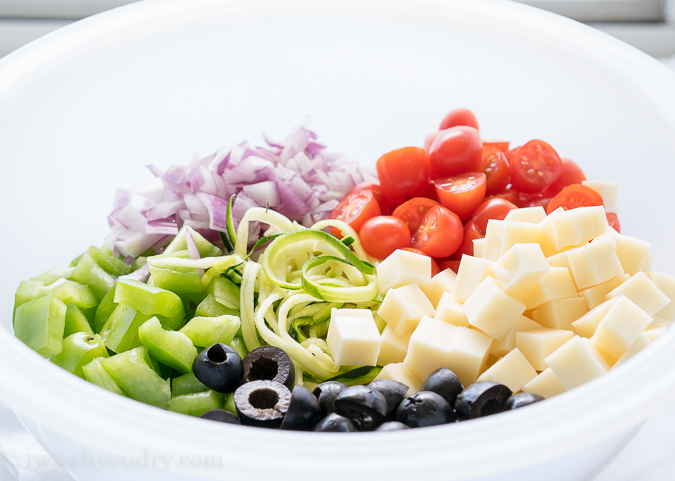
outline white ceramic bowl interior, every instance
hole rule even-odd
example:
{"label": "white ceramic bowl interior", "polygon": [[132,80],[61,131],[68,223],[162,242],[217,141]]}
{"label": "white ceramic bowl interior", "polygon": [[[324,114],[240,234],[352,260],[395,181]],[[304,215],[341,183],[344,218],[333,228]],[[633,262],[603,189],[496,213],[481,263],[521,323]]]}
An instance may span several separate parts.
{"label": "white ceramic bowl interior", "polygon": [[206,155],[220,146],[248,139],[260,144],[262,131],[280,139],[309,114],[321,142],[370,166],[385,151],[418,144],[449,109],[465,105],[477,114],[484,137],[521,143],[539,137],[582,166],[589,178],[619,182],[622,231],[653,242],[656,269],[675,274],[675,217],[669,205],[675,152],[675,77],[655,61],[628,46],[580,24],[518,4],[499,1],[410,0],[318,2],[309,0],[157,0],[142,2],[92,17],[42,38],[0,61],[0,157],[3,171],[1,245],[5,270],[0,282],[0,400],[14,408],[31,431],[77,480],[223,479],[284,480],[304,475],[329,479],[476,479],[561,480],[586,479],[600,471],[651,414],[675,398],[675,334],[672,330],[630,362],[598,380],[530,408],[457,425],[382,434],[340,435],[278,432],[217,424],[170,413],[114,396],[47,363],[10,335],[13,294],[20,281],[50,268],[65,266],[89,245],[101,245],[115,189],[149,177],[145,164],[186,163],[195,150]]}

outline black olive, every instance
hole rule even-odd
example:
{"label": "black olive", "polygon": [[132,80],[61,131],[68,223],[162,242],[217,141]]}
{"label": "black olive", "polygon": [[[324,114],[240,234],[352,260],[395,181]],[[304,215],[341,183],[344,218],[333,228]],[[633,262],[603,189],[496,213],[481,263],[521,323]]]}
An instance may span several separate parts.
{"label": "black olive", "polygon": [[347,388],[347,385],[341,382],[335,381],[327,381],[320,384],[314,389],[313,394],[317,397],[321,410],[321,415],[324,417],[334,412],[334,403],[335,399],[343,390]]}
{"label": "black olive", "polygon": [[420,391],[429,391],[434,392],[440,395],[453,406],[458,395],[464,388],[464,387],[454,372],[449,369],[442,367],[431,373],[426,379],[421,387]]}
{"label": "black olive", "polygon": [[385,397],[379,392],[362,385],[355,385],[344,389],[336,398],[334,404],[336,413],[350,419],[358,430],[363,431],[368,431],[374,429],[387,420],[387,416],[389,411]]}
{"label": "black olive", "polygon": [[200,418],[220,422],[232,424],[241,424],[240,420],[232,413],[226,410],[222,409],[214,409],[209,411],[208,411],[201,415]]}
{"label": "black olive", "polygon": [[457,417],[451,405],[440,395],[434,392],[426,391],[421,391],[403,399],[396,412],[396,420],[412,428],[423,427],[451,423],[457,421]]}
{"label": "black olive", "polygon": [[275,346],[265,346],[256,348],[249,352],[243,361],[244,371],[244,382],[248,382],[260,380],[266,380],[278,382],[292,390],[295,382],[295,370],[294,365],[291,359],[285,351]]}
{"label": "black olive", "polygon": [[307,388],[300,386],[296,386],[293,390],[288,410],[281,424],[280,428],[284,430],[312,431],[321,418],[321,411],[318,400]]}
{"label": "black olive", "polygon": [[402,383],[388,379],[378,379],[380,380],[375,380],[368,385],[368,387],[381,393],[385,398],[387,402],[390,414],[395,411],[396,408],[403,399],[409,388],[409,387]]}
{"label": "black olive", "polygon": [[398,421],[388,421],[379,426],[375,431],[395,431],[399,430],[410,429],[409,426]]}
{"label": "black olive", "polygon": [[472,384],[463,390],[457,397],[455,404],[455,409],[460,420],[472,419],[486,416],[501,412],[503,409],[507,400],[512,394],[511,390],[507,387],[501,384],[494,382],[486,381]]}
{"label": "black olive", "polygon": [[523,392],[511,396],[507,400],[504,407],[503,411],[511,410],[523,407],[546,399],[542,396],[534,393]]}
{"label": "black olive", "polygon": [[241,424],[252,426],[275,428],[279,427],[285,414],[288,411],[291,399],[291,392],[286,386],[274,381],[261,380],[245,383],[236,390],[234,395],[235,405]]}
{"label": "black olive", "polygon": [[244,374],[244,370],[241,358],[237,352],[232,348],[222,343],[212,345],[208,348],[201,351],[195,359],[192,366],[194,375],[202,384],[215,391],[223,393],[229,393],[234,392],[241,383]]}
{"label": "black olive", "polygon": [[314,430],[318,432],[356,432],[357,430],[351,420],[335,413],[332,413],[320,420]]}

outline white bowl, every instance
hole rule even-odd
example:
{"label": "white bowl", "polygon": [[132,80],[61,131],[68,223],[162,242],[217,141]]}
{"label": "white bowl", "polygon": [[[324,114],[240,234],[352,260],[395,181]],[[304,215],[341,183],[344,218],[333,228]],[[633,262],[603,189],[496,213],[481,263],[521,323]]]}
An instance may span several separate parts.
{"label": "white bowl", "polygon": [[309,113],[323,143],[371,165],[384,152],[407,145],[420,145],[426,133],[451,107],[468,106],[477,113],[484,136],[520,142],[540,137],[583,166],[589,178],[614,180],[620,183],[622,230],[653,242],[656,269],[675,274],[675,217],[664,199],[670,194],[675,153],[675,77],[655,61],[632,48],[580,24],[521,5],[497,1],[410,0],[318,2],[309,0],[275,1],[158,0],[138,3],[90,18],[46,36],[0,61],[0,116],[3,213],[0,352],[0,400],[13,408],[50,453],[78,480],[230,479],[289,480],[305,475],[323,479],[531,480],[585,480],[600,471],[650,416],[675,398],[675,331],[671,330],[630,362],[589,384],[532,407],[471,422],[399,433],[344,435],[280,432],[216,424],[164,411],[109,394],[47,363],[11,336],[11,314],[17,283],[52,267],[64,266],[90,244],[101,244],[116,185],[129,187],[143,175],[144,164],[185,163],[196,148],[205,155],[219,146],[248,138],[258,142],[261,130],[280,138]]}

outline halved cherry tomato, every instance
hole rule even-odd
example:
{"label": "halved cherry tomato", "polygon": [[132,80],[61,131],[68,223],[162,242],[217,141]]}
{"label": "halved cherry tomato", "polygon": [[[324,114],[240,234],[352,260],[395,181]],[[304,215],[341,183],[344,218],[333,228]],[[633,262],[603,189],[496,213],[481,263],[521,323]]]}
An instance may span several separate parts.
{"label": "halved cherry tomato", "polygon": [[416,231],[413,235],[413,247],[422,251],[426,254],[434,258],[447,257],[453,254],[457,250],[463,239],[463,226],[461,221],[457,215],[442,206],[438,205],[431,208],[427,213]]}
{"label": "halved cherry tomato", "polygon": [[606,215],[608,222],[609,226],[613,228],[614,228],[619,234],[621,229],[620,224],[618,217],[615,213],[607,212],[606,211]]}
{"label": "halved cherry tomato", "polygon": [[478,130],[472,127],[464,126],[458,126],[441,131],[430,146],[429,154],[432,180],[443,177],[448,177],[471,171],[475,171],[481,160],[482,142]]}
{"label": "halved cherry tomato", "polygon": [[552,197],[541,195],[537,195],[525,197],[521,196],[518,203],[518,207],[523,208],[533,207],[540,206],[546,210],[549,204],[552,199]]}
{"label": "halved cherry tomato", "polygon": [[[438,264],[433,258],[429,258],[431,259],[431,277],[433,277],[440,272],[440,269]],[[428,255],[421,251],[421,250],[410,247],[405,247],[407,248],[401,249],[403,250],[411,252],[429,257]]]}
{"label": "halved cherry tomato", "polygon": [[494,147],[505,153],[509,151],[510,142],[508,141],[489,141],[483,140],[483,147],[487,146]]}
{"label": "halved cherry tomato", "polygon": [[[372,191],[368,190],[363,190],[358,192],[347,195],[333,210],[330,215],[330,219],[336,219],[344,221],[358,233],[365,222],[372,217],[379,216],[381,212],[379,205]],[[331,228],[332,233],[339,238],[343,237],[338,229]]]}
{"label": "halved cherry tomato", "polygon": [[500,198],[508,201],[517,206],[519,199],[519,192],[515,190],[511,187],[510,187],[497,194],[487,197],[486,200],[489,200],[495,198]]}
{"label": "halved cherry tomato", "polygon": [[379,259],[384,259],[396,250],[411,246],[411,236],[410,231],[402,220],[391,216],[376,216],[366,221],[361,228],[359,232],[359,236],[365,250],[368,254]]}
{"label": "halved cherry tomato", "polygon": [[441,270],[450,269],[457,273],[459,268],[460,262],[460,260],[447,260],[449,261],[444,261],[439,264],[439,267]]}
{"label": "halved cherry tomato", "polygon": [[510,182],[509,166],[506,156],[504,152],[495,147],[487,146],[483,144],[482,155],[481,161],[477,170],[486,174],[486,195],[493,195],[503,191]]}
{"label": "halved cherry tomato", "polygon": [[389,215],[391,208],[390,203],[383,193],[379,184],[375,184],[366,182],[361,182],[363,183],[358,184],[348,192],[347,196],[348,195],[359,192],[363,190],[369,190],[372,192],[380,207],[381,213],[383,215]]}
{"label": "halved cherry tomato", "polygon": [[408,147],[389,152],[381,157],[377,162],[376,166],[381,188],[385,196],[396,205],[410,197],[420,197],[426,190],[430,181],[429,168],[429,155],[424,149],[417,147]]}
{"label": "halved cherry tomato", "polygon": [[426,191],[423,196],[424,197],[435,201],[438,203],[440,203],[437,192],[436,191],[435,186],[433,181],[431,181]]}
{"label": "halved cherry tomato", "polygon": [[476,228],[481,235],[484,236],[486,232],[487,224],[489,219],[503,220],[510,211],[518,208],[516,205],[509,201],[498,197],[494,197],[484,201],[473,213],[471,222],[474,222]]}
{"label": "halved cherry tomato", "polygon": [[442,205],[456,214],[463,221],[469,219],[474,211],[484,200],[486,188],[486,175],[481,172],[469,172],[448,178],[438,179],[434,181],[435,187],[440,201]]}
{"label": "halved cherry tomato", "polygon": [[589,187],[579,184],[572,184],[564,189],[550,201],[547,207],[547,215],[562,206],[566,210],[587,206],[598,206],[603,205],[603,199],[598,193]]}
{"label": "halved cherry tomato", "polygon": [[484,238],[484,234],[480,232],[475,223],[475,219],[470,219],[464,226],[464,234],[462,243],[453,256],[455,259],[460,260],[462,255],[466,255],[473,256],[474,254],[473,240]]}
{"label": "halved cherry tomato", "polygon": [[401,219],[407,226],[411,232],[415,232],[419,226],[423,218],[431,207],[439,204],[438,202],[424,197],[417,197],[407,201],[396,208],[392,214],[392,216]]}
{"label": "halved cherry tomato", "polygon": [[515,189],[527,193],[533,193],[542,191],[558,179],[562,171],[562,161],[554,149],[548,143],[538,140],[533,140],[518,148],[512,153],[509,162],[511,181]]}
{"label": "halved cherry tomato", "polygon": [[438,130],[443,130],[457,126],[469,126],[478,130],[479,128],[477,120],[473,112],[467,109],[459,108],[461,109],[455,109],[449,112],[442,121]]}
{"label": "halved cherry tomato", "polygon": [[581,184],[586,178],[582,170],[574,162],[569,159],[561,158],[562,166],[562,171],[557,180],[546,189],[542,194],[546,197],[553,197],[563,190],[566,187],[573,184]]}

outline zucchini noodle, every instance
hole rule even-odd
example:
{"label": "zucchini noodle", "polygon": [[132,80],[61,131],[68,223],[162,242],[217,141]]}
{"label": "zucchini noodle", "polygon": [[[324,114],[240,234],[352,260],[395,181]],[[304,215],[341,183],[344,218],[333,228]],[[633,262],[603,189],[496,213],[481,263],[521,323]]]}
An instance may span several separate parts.
{"label": "zucchini noodle", "polygon": [[258,221],[270,225],[282,233],[288,232],[295,229],[293,223],[286,217],[274,211],[263,208],[258,207],[247,210],[240,222],[237,231],[234,254],[242,258],[246,256],[246,251],[248,243],[249,227],[249,223],[253,221]]}

